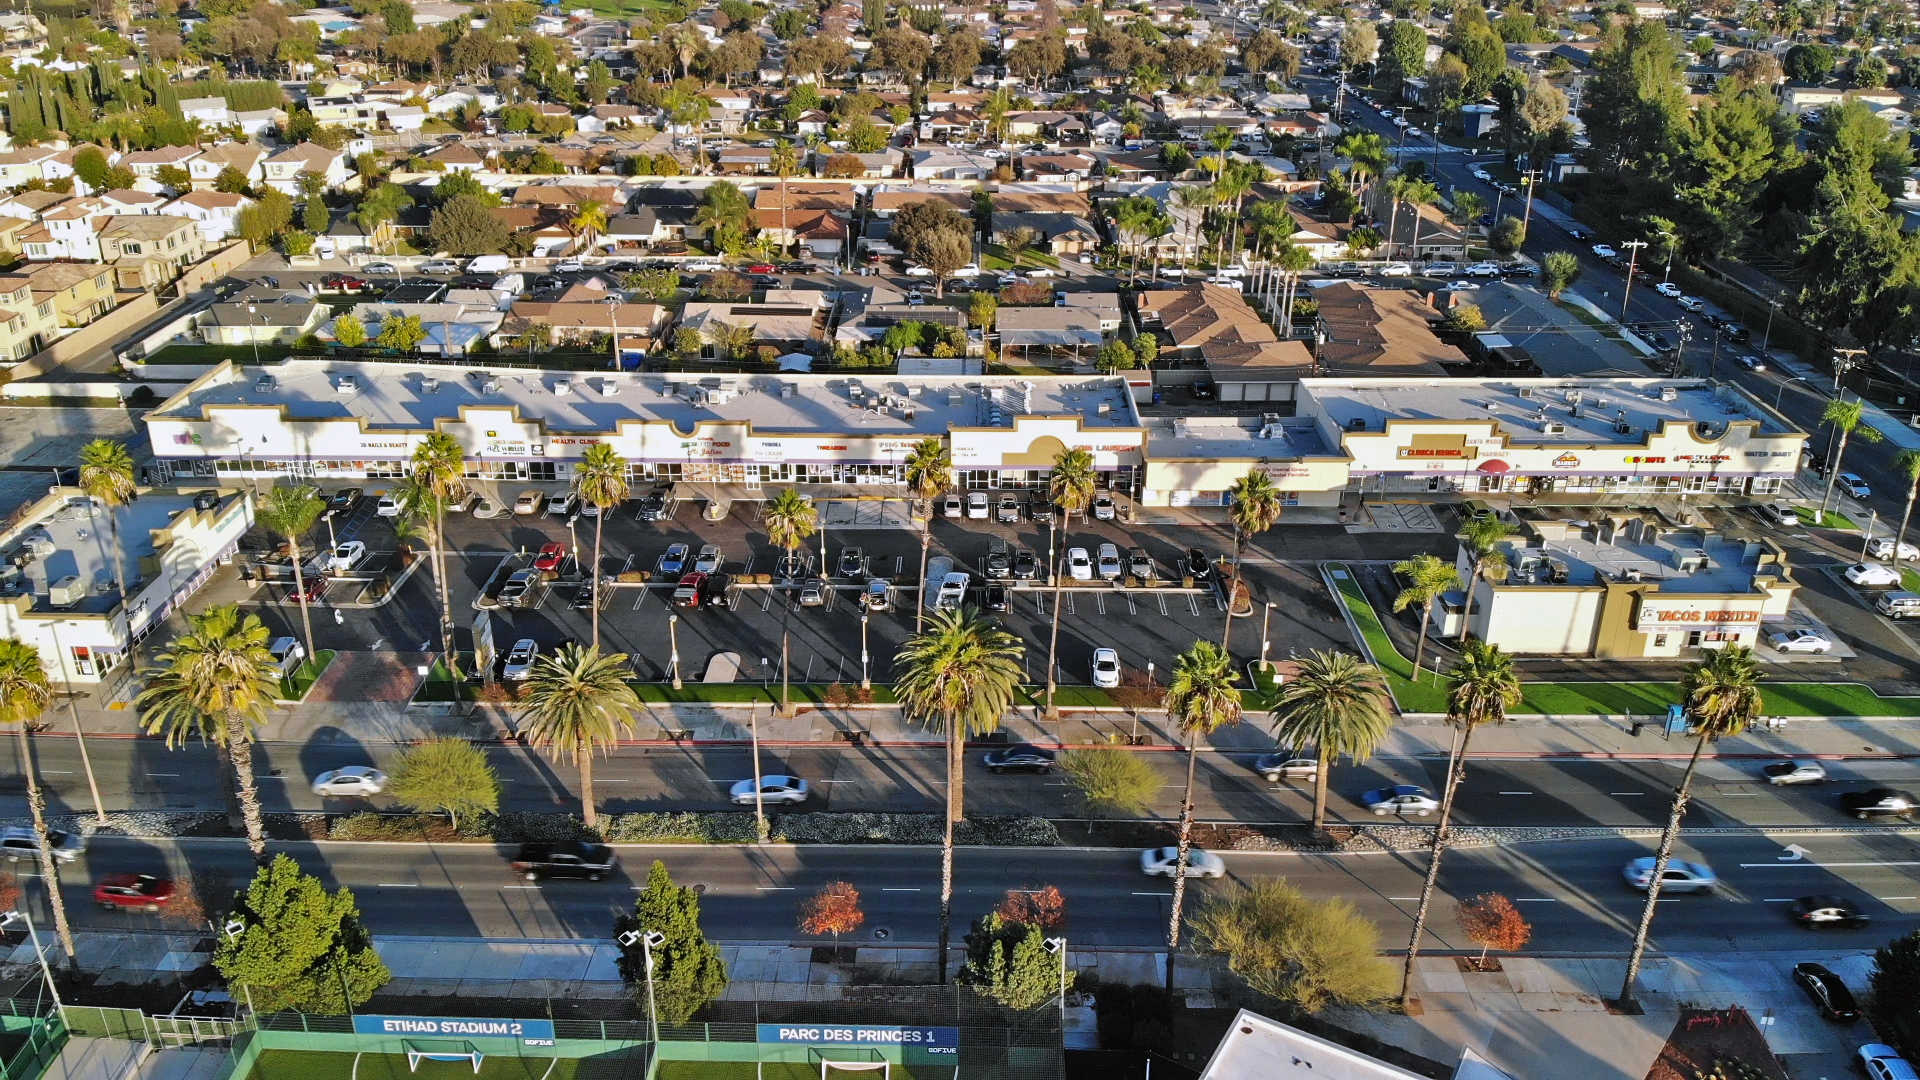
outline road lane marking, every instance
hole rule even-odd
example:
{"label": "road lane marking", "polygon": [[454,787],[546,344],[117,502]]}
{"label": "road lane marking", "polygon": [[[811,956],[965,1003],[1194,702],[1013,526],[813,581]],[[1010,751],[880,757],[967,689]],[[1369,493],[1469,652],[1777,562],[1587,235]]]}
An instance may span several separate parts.
{"label": "road lane marking", "polygon": [[757,886],[756,891],[795,891],[795,887]]}
{"label": "road lane marking", "polygon": [[1787,869],[1785,868],[1878,867],[1899,867],[1920,866],[1920,861],[1896,861],[1874,862],[1867,861],[1849,862],[1830,862],[1818,863],[1807,861],[1788,862],[1774,861],[1765,863],[1748,863],[1738,864],[1743,868],[1768,867]]}
{"label": "road lane marking", "polygon": [[1390,897],[1388,900],[1398,902],[1404,901],[1408,902],[1417,901],[1419,897]]}
{"label": "road lane marking", "polygon": [[1559,902],[1557,898],[1515,898],[1515,902]]}
{"label": "road lane marking", "polygon": [[1611,795],[1616,796],[1641,796],[1645,794],[1644,792],[1612,792]]}
{"label": "road lane marking", "polygon": [[1920,897],[1910,896],[1884,896],[1876,898],[1886,901],[1907,901],[1920,899]]}
{"label": "road lane marking", "polygon": [[150,777],[161,777],[178,778],[181,774],[173,773],[156,773],[150,772],[146,774]]}
{"label": "road lane marking", "polygon": [[916,893],[922,890],[916,887],[892,887],[894,888],[882,887],[881,892],[903,892]]}
{"label": "road lane marking", "polygon": [[1498,794],[1507,795],[1531,795],[1535,793],[1529,791],[1502,791]]}
{"label": "road lane marking", "polygon": [[72,772],[68,770],[55,770],[42,768],[39,771],[44,774],[73,775]]}
{"label": "road lane marking", "polygon": [[1131,895],[1141,896],[1168,897],[1172,895],[1170,892],[1146,892],[1136,891]]}
{"label": "road lane marking", "polygon": [[416,888],[421,887],[416,883],[378,883],[376,887],[409,888]]}
{"label": "road lane marking", "polygon": [[542,886],[535,884],[533,885],[510,885],[502,886],[503,889],[514,890],[539,890]]}
{"label": "road lane marking", "polygon": [[1771,903],[1790,902],[1794,902],[1794,898],[1766,898],[1761,902]]}

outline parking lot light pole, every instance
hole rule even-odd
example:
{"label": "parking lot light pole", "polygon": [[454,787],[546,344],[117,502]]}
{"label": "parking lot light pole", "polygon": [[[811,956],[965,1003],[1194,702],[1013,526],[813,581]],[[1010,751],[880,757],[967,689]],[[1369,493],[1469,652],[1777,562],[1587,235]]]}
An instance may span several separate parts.
{"label": "parking lot light pole", "polygon": [[1861,562],[1865,562],[1867,558],[1867,553],[1872,543],[1874,531],[1877,524],[1877,509],[1871,509],[1870,514],[1870,521],[1865,533],[1861,555]]}
{"label": "parking lot light pole", "polygon": [[669,618],[670,648],[670,664],[671,682],[673,689],[678,690],[683,688],[679,665],[679,656],[677,648],[677,614],[670,613]]}
{"label": "parking lot light pole", "polygon": [[1269,630],[1271,615],[1277,604],[1270,601],[1265,604],[1265,611],[1263,615],[1262,638],[1262,644],[1260,666],[1263,671],[1271,669],[1271,665],[1268,659],[1270,645]]}
{"label": "parking lot light pole", "polygon": [[871,684],[869,668],[868,632],[869,616],[863,612],[861,619],[862,649],[861,653],[862,675],[861,686],[863,690],[871,690]]}

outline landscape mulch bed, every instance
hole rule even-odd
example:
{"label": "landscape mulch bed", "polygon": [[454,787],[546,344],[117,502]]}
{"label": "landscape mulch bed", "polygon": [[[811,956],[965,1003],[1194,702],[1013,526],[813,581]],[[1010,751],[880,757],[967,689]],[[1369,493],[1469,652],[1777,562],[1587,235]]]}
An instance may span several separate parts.
{"label": "landscape mulch bed", "polygon": [[1646,1080],[1783,1080],[1789,1079],[1747,1011],[1736,1007],[1727,1009],[1682,1009],[1672,1033],[1647,1075]]}

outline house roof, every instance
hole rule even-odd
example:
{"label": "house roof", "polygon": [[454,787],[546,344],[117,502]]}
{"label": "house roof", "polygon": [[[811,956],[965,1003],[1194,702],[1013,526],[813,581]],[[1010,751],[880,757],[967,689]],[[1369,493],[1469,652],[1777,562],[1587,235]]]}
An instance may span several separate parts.
{"label": "house roof", "polygon": [[876,190],[871,197],[872,209],[877,212],[896,211],[912,205],[928,201],[942,202],[961,212],[970,212],[972,205],[971,192],[948,190],[928,190],[907,188]]}
{"label": "house roof", "polygon": [[1439,340],[1432,328],[1443,318],[1424,295],[1409,290],[1368,288],[1348,281],[1315,290],[1324,337],[1317,352],[1323,372],[1330,376],[1373,374],[1384,375],[1447,374],[1443,363],[1465,363],[1468,359],[1462,351]]}
{"label": "house roof", "polygon": [[555,328],[590,329],[617,329],[649,333],[660,321],[661,309],[658,305],[641,303],[623,304],[517,301],[510,311],[514,318],[543,322]]}
{"label": "house roof", "polygon": [[1312,355],[1300,341],[1282,341],[1265,321],[1247,305],[1238,289],[1207,284],[1177,290],[1156,290],[1142,293],[1138,301],[1140,312],[1157,314],[1176,349],[1197,351],[1209,364],[1231,367],[1297,368],[1302,374],[1312,373]]}

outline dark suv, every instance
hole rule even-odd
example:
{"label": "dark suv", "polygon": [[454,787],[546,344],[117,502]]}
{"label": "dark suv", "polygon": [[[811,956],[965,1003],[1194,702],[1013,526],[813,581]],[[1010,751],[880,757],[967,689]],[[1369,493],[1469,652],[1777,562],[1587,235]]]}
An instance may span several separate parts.
{"label": "dark suv", "polygon": [[1053,751],[1027,744],[1020,744],[990,751],[983,755],[982,761],[989,771],[997,774],[1009,771],[1023,771],[1051,773],[1057,763]]}
{"label": "dark suv", "polygon": [[543,877],[575,877],[597,882],[616,868],[616,855],[608,845],[591,844],[576,840],[551,843],[531,843],[522,845],[511,864],[512,869],[530,881]]}

